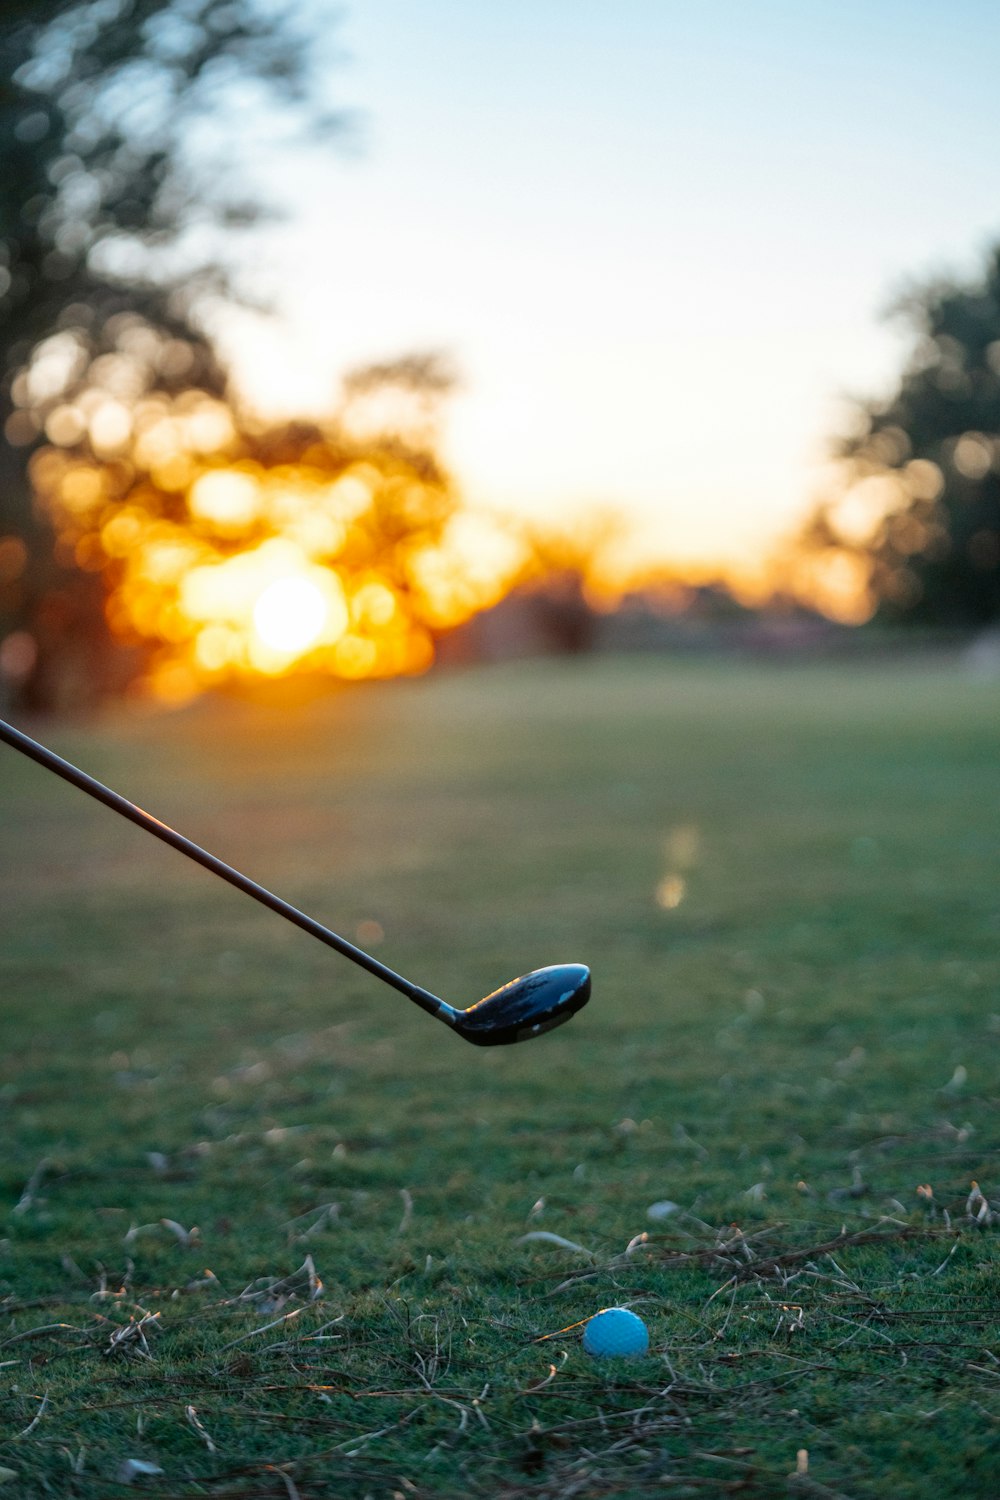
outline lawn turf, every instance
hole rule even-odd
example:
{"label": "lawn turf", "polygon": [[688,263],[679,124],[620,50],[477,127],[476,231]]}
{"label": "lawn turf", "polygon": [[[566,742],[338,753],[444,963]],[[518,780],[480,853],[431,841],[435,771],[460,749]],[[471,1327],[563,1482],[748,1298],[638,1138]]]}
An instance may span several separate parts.
{"label": "lawn turf", "polygon": [[[0,745],[0,1121],[0,1466],[17,1496],[495,1497],[796,1495],[936,1499],[1000,1494],[1000,1131],[1000,689],[947,661],[781,667],[633,659],[534,663],[314,695],[289,689],[152,716],[119,710],[89,724],[30,725],[58,750],[412,978],[460,1006],[546,962],[587,961],[595,972],[592,1004],[565,1028],[526,1047],[474,1050],[351,964]],[[608,1366],[587,1358],[574,1326],[603,1305],[630,1304],[650,1324],[651,1356]],[[125,1481],[130,1460],[162,1469]]]}

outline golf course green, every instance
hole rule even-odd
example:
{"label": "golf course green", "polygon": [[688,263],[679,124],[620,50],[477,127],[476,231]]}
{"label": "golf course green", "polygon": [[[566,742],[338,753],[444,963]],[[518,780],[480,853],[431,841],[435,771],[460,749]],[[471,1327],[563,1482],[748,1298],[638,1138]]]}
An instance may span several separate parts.
{"label": "golf course green", "polygon": [[[427,989],[461,1007],[534,967],[580,961],[593,969],[593,999],[567,1026],[521,1046],[474,1049],[377,980],[13,752],[0,746],[0,1219],[0,1479],[15,1496],[344,1497],[511,1500],[647,1496],[992,1497],[1000,1484],[1000,690],[947,658],[800,665],[601,657],[516,664],[379,685],[202,700],[170,715],[118,708],[90,721],[17,721],[60,753]],[[627,1306],[647,1323],[650,1351],[636,1360],[594,1360],[581,1347],[582,1322],[606,1306]]]}

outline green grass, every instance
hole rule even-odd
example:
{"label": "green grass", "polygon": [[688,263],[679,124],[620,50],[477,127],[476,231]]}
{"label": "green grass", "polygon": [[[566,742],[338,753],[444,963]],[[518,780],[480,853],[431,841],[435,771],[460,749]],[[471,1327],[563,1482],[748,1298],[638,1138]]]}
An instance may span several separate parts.
{"label": "green grass", "polygon": [[[835,1496],[935,1500],[1000,1493],[1000,1221],[966,1211],[972,1182],[1000,1209],[1000,772],[997,689],[946,664],[799,668],[681,665],[638,659],[520,666],[330,694],[206,702],[169,717],[118,716],[47,730],[55,748],[362,945],[398,969],[462,1006],[533,966],[580,959],[594,968],[594,1000],[568,1027],[527,1047],[473,1050],[350,964],[8,750],[0,752],[0,1140],[0,1461],[17,1496],[117,1496],[125,1460],[157,1465],[132,1491],[172,1497],[371,1497]],[[639,1310],[651,1329],[650,1357],[604,1366],[583,1354],[574,1324],[616,1302]]]}

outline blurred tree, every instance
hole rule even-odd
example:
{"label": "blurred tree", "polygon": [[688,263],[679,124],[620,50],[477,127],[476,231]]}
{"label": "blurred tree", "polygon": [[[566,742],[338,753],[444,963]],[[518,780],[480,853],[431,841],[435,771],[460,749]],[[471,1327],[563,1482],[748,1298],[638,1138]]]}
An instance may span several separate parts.
{"label": "blurred tree", "polygon": [[[115,315],[113,337],[126,354],[101,356],[108,373],[101,385],[59,392],[37,405],[48,439],[31,457],[31,483],[55,530],[55,556],[95,591],[127,672],[160,699],[183,701],[206,686],[245,677],[307,670],[347,679],[423,671],[433,659],[433,636],[480,605],[449,532],[459,501],[439,462],[435,413],[449,385],[439,362],[408,360],[359,371],[347,380],[343,405],[324,422],[263,426],[203,387],[166,392],[158,379],[166,336],[132,313]],[[357,409],[359,393],[383,413],[380,427],[372,431]],[[62,676],[66,647],[43,658],[39,671]],[[120,360],[128,380],[127,400],[114,393]]]}
{"label": "blurred tree", "polygon": [[525,526],[523,536],[527,551],[519,582],[521,598],[530,604],[539,641],[553,653],[582,654],[594,649],[598,631],[597,600],[602,597],[601,574],[610,549],[622,533],[621,517],[615,512],[601,509],[577,515],[571,526]]}
{"label": "blurred tree", "polygon": [[[242,195],[236,143],[263,111],[269,120],[307,120],[314,134],[339,124],[309,104],[306,42],[275,9],[240,0],[7,0],[0,14],[0,407],[0,643],[34,707],[45,707],[51,680],[43,659],[68,645],[86,652],[92,677],[105,633],[96,578],[56,551],[46,520],[33,509],[28,472],[31,455],[44,441],[73,442],[100,411],[107,430],[114,408],[151,384],[169,396],[194,388],[219,395],[225,378],[199,314],[215,299],[233,295],[225,264],[225,231],[255,222],[264,211],[260,202]],[[79,398],[86,387],[94,394],[89,406]]]}
{"label": "blurred tree", "polygon": [[977,628],[1000,618],[1000,250],[990,253],[983,277],[973,285],[946,280],[912,291],[894,309],[916,330],[917,342],[894,394],[884,402],[859,404],[855,431],[839,447],[844,487],[813,514],[800,541],[803,554],[847,601],[852,594],[864,601],[859,613],[944,627]]}

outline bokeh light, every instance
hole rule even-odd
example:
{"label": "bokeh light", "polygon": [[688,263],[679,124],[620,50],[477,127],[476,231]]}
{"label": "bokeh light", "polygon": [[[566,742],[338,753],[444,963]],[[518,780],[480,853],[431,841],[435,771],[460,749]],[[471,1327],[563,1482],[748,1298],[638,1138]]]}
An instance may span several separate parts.
{"label": "bokeh light", "polygon": [[[275,581],[264,589],[253,608],[254,629],[265,647],[294,656],[299,655],[313,646],[323,633],[330,613],[329,603],[320,586],[309,578],[289,576]],[[347,612],[344,606],[336,635],[341,635],[347,622]]]}
{"label": "bokeh light", "polygon": [[[82,371],[75,341],[66,335],[47,342],[19,380],[17,399],[47,440],[31,457],[31,476],[41,508],[56,531],[56,560],[65,567],[100,576],[111,635],[143,658],[141,688],[170,703],[183,701],[207,686],[243,678],[309,672],[351,680],[423,672],[434,659],[434,639],[500,598],[522,566],[524,550],[483,519],[472,525],[428,440],[409,441],[399,432],[355,434],[341,421],[262,428],[202,389],[163,390],[157,382],[163,339],[131,318],[122,321],[116,354],[102,356]],[[14,576],[23,565],[23,543],[0,538],[0,576]]]}

